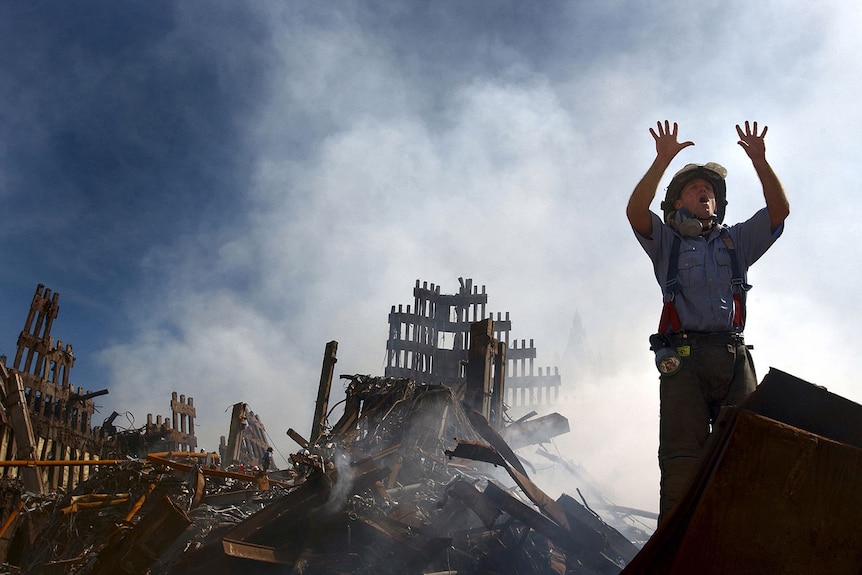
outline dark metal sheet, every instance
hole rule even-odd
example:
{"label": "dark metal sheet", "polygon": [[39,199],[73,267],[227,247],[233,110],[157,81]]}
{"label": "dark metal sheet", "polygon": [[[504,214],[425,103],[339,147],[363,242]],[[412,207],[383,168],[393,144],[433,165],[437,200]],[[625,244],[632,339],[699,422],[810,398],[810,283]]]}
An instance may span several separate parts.
{"label": "dark metal sheet", "polygon": [[742,408],[806,431],[827,437],[834,440],[862,448],[862,406],[847,399],[830,392],[824,387],[812,384],[774,368],[764,378],[762,384],[741,404]]}
{"label": "dark metal sheet", "polygon": [[[743,405],[767,412],[772,418],[743,408],[726,408],[719,417],[702,465],[679,504],[622,573],[626,574],[759,574],[763,573],[857,575],[862,571],[862,531],[858,527],[862,498],[862,449],[772,419],[778,417],[841,437],[854,436],[853,428],[862,418],[861,406],[844,401],[823,389],[782,373],[770,379]],[[840,409],[839,421],[856,412],[849,429],[828,421],[833,407]]]}
{"label": "dark metal sheet", "polygon": [[451,457],[459,457],[488,462],[503,467],[531,501],[544,513],[568,531],[570,527],[566,514],[556,501],[546,494],[523,473],[511,465],[492,447],[473,442],[459,442],[455,450],[444,452]]}
{"label": "dark metal sheet", "polygon": [[449,487],[449,491],[468,506],[480,519],[486,528],[491,528],[499,517],[502,511],[499,505],[493,504],[487,496],[478,490],[471,484],[462,480],[456,480]]}
{"label": "dark metal sheet", "polygon": [[515,469],[522,474],[527,474],[521,462],[510,446],[506,442],[493,428],[484,416],[475,410],[470,409],[465,406],[465,412],[472,426],[480,435],[484,439]]}
{"label": "dark metal sheet", "polygon": [[500,434],[512,450],[538,443],[549,443],[552,438],[570,432],[569,419],[558,413],[553,413],[531,420],[517,422],[507,427]]}

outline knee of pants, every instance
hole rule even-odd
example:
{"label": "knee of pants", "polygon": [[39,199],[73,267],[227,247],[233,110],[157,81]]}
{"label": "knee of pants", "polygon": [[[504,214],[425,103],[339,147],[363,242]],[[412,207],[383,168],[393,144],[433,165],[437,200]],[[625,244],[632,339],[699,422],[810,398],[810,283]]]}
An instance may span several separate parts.
{"label": "knee of pants", "polygon": [[677,457],[698,457],[709,434],[709,413],[708,404],[703,392],[700,380],[691,372],[682,372],[662,380],[660,386],[660,434],[659,455],[662,460]]}
{"label": "knee of pants", "polygon": [[700,458],[696,457],[678,457],[664,460],[660,462],[661,472],[661,490],[662,508],[667,504],[668,508],[682,495],[700,462]]}

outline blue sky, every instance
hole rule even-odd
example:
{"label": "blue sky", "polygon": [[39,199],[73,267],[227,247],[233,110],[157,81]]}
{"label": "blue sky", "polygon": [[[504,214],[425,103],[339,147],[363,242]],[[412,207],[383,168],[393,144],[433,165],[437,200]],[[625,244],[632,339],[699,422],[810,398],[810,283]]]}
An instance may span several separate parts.
{"label": "blue sky", "polygon": [[[388,311],[392,305],[411,304],[414,280],[433,281],[452,294],[463,276],[488,287],[490,310],[512,312],[514,337],[535,339],[541,365],[559,365],[568,391],[559,411],[570,418],[572,433],[559,444],[623,506],[657,507],[657,379],[646,340],[659,320],[660,296],[652,272],[623,215],[628,195],[655,155],[648,129],[664,118],[680,123],[680,137],[697,143],[680,154],[670,172],[688,162],[718,161],[729,169],[727,222],[746,218],[763,204],[758,182],[733,127],[748,119],[768,125],[767,155],[786,188],[793,210],[783,237],[752,270],[747,334],[761,378],[772,366],[862,401],[854,363],[860,348],[858,245],[850,216],[861,208],[855,173],[860,162],[860,9],[856,3],[691,2],[386,2],[4,2],[0,8],[0,259],[0,353],[11,357],[37,283],[62,294],[53,336],[75,346],[74,383],[90,390],[109,389],[97,418],[128,411],[130,427],[143,425],[147,413],[166,414],[172,390],[195,398],[200,445],[210,449],[227,430],[230,404],[245,400],[259,414],[282,454],[294,449],[285,429],[308,430],[325,343],[339,340],[337,373],[383,374]],[[590,362],[573,362],[565,348],[576,317],[586,330]]]}

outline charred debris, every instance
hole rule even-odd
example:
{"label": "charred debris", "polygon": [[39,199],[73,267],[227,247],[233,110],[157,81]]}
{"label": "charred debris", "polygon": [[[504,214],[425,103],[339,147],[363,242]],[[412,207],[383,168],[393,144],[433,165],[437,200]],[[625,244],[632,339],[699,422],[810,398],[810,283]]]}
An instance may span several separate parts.
{"label": "charred debris", "polygon": [[[547,449],[553,438],[568,432],[568,421],[557,412],[540,417],[533,412],[513,421],[507,414],[507,402],[532,397],[536,388],[555,389],[559,373],[533,373],[534,347],[522,345],[507,365],[508,320],[482,319],[486,297],[462,279],[460,299],[416,283],[414,312],[393,309],[390,319],[389,363],[386,376],[342,375],[345,397],[330,407],[338,342],[326,344],[311,432],[286,431],[298,446],[288,469],[259,468],[267,443],[263,424],[244,402],[234,405],[227,440],[223,437],[218,453],[196,449],[194,400],[173,394],[170,417],[149,417],[141,429],[117,429],[116,413],[94,428],[95,397],[107,393],[77,390],[68,382],[75,355],[49,335],[57,312],[57,295],[39,285],[11,368],[1,357],[0,530],[0,573],[161,574],[433,574],[618,574],[649,536],[631,509],[610,509],[596,491],[588,491],[577,467]],[[566,494],[552,499],[529,476],[550,463],[568,473],[578,499]],[[443,330],[456,342],[442,351],[434,345]],[[516,377],[506,378],[511,361],[521,361]],[[436,365],[441,381],[426,380]],[[344,410],[337,422],[329,420],[336,407]],[[592,509],[601,505],[604,518]]]}

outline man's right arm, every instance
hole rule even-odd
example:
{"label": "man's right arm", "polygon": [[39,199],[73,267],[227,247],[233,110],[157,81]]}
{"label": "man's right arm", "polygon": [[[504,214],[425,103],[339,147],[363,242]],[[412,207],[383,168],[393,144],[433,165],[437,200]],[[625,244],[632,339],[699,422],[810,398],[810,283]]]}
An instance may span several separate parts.
{"label": "man's right arm", "polygon": [[626,210],[627,217],[633,229],[643,237],[651,238],[653,230],[653,222],[650,210],[650,206],[656,194],[659,183],[668,165],[661,158],[656,157],[649,169],[636,186],[629,200]]}
{"label": "man's right arm", "polygon": [[669,120],[663,123],[657,122],[657,132],[651,128],[650,132],[656,143],[656,157],[644,176],[636,186],[629,200],[626,211],[627,218],[635,231],[643,237],[652,237],[653,227],[650,206],[657,192],[658,186],[663,175],[670,163],[680,150],[695,144],[690,141],[679,143],[677,139],[678,126],[675,122],[671,128]]}

